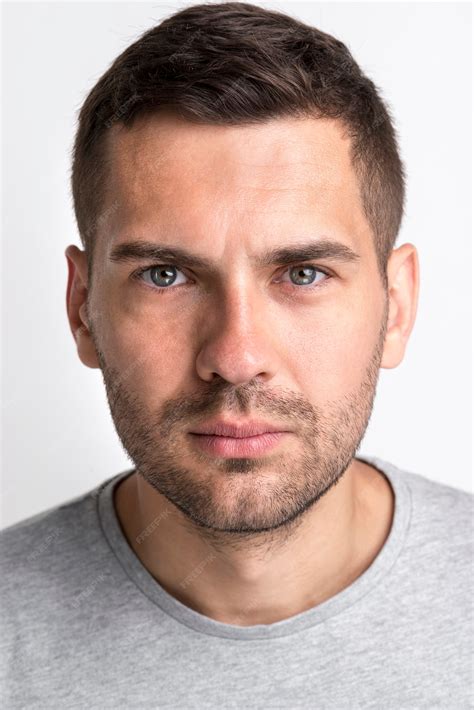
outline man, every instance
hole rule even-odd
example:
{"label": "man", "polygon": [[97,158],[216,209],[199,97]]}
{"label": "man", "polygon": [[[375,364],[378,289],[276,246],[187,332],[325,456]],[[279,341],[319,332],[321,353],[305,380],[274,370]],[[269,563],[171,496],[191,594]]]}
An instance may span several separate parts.
{"label": "man", "polygon": [[399,366],[415,321],[419,284],[418,256],[412,243],[394,248],[404,210],[404,172],[390,115],[376,89],[340,41],[283,14],[240,2],[191,6],[171,16],[124,51],[94,87],[81,109],[72,172],[74,205],[84,251],[68,245],[67,314],[82,364],[102,371],[114,426],[134,467],[107,479],[93,491],[2,531],[4,628],[2,646],[5,707],[184,708],[465,708],[472,702],[470,580],[472,495],[373,457],[356,457],[372,411],[379,369]]}

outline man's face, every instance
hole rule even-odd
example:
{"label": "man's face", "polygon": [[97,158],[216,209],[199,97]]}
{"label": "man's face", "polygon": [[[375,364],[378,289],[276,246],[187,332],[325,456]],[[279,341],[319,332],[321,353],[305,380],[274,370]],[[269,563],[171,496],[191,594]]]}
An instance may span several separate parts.
{"label": "man's face", "polygon": [[[258,126],[198,126],[166,115],[139,120],[130,131],[119,127],[109,133],[112,160],[104,220],[96,244],[93,284],[87,301],[90,329],[104,379],[111,412],[119,437],[141,476],[196,523],[209,530],[258,531],[277,528],[293,521],[337,482],[351,462],[364,435],[372,409],[385,336],[387,300],[377,269],[376,255],[349,155],[350,145],[337,122],[324,119],[277,119]],[[277,423],[289,431],[272,451],[253,457],[225,458],[199,450],[190,431],[216,415],[230,420],[261,420]],[[340,242],[360,257],[353,260],[323,258],[294,261],[291,265],[257,264],[254,259],[266,251],[324,239]],[[165,260],[118,261],[110,258],[118,246],[136,240],[183,249],[212,262],[212,270]],[[134,280],[131,275],[143,266],[149,269]]]}

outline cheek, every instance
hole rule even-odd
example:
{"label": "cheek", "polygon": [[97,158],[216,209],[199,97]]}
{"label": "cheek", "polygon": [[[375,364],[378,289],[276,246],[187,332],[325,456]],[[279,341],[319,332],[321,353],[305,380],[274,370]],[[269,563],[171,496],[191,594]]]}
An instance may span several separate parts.
{"label": "cheek", "polygon": [[[103,305],[102,327],[104,351],[109,362],[121,370],[135,361],[145,362],[150,370],[167,366],[171,362],[176,362],[176,351],[183,347],[183,343],[186,339],[186,328],[180,326],[180,316],[179,309],[168,306],[164,303],[166,296],[145,299],[138,290],[138,286],[126,282],[124,276],[124,283],[112,283],[104,289],[101,301]],[[164,302],[160,305],[160,297]]]}
{"label": "cheek", "polygon": [[190,348],[189,340],[186,336],[186,329],[177,329],[176,322],[166,323],[158,318],[139,318],[123,311],[119,314],[113,313],[103,320],[105,325],[101,330],[99,342],[108,366],[116,371],[121,385],[127,390],[136,394],[142,402],[150,401],[158,394],[166,397],[166,392],[174,390],[182,379],[186,361],[185,354]]}
{"label": "cheek", "polygon": [[372,356],[377,338],[375,331],[376,321],[372,313],[361,307],[356,309],[333,308],[331,314],[326,310],[324,317],[319,318],[315,316],[298,320],[291,330],[286,332],[285,347],[287,352],[288,366],[299,373],[297,377],[303,391],[308,388],[324,400],[336,399],[359,385],[364,376],[368,364]]}

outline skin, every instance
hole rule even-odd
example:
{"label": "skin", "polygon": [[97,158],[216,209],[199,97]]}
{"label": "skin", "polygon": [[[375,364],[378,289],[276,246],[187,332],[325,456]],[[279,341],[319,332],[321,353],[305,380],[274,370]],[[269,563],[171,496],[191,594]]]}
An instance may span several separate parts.
{"label": "skin", "polygon": [[[117,123],[108,133],[112,167],[95,244],[93,283],[88,283],[86,253],[71,244],[65,251],[68,263],[67,312],[80,360],[88,367],[101,368],[113,421],[123,445],[136,468],[115,491],[115,508],[125,536],[141,562],[168,592],[193,609],[220,622],[245,626],[273,623],[309,609],[342,591],[370,566],[387,539],[393,519],[393,490],[384,475],[355,457],[370,418],[380,368],[394,368],[402,361],[416,315],[419,284],[418,255],[413,244],[404,244],[392,252],[387,268],[388,292],[383,289],[370,230],[349,156],[350,145],[338,121],[327,119],[276,119],[257,126],[203,126],[162,114],[138,120],[130,130]],[[258,457],[228,459],[204,454],[194,447],[189,434],[193,426],[218,414],[237,419],[259,419],[282,424],[291,431],[275,449]],[[147,271],[140,282],[129,277],[138,267],[153,265],[148,261],[118,264],[110,261],[111,248],[132,238],[182,246],[215,262],[215,273],[174,267],[169,285],[155,284]],[[310,261],[332,275],[310,270],[309,282],[325,283],[309,292],[292,266],[255,268],[249,257],[266,249],[325,236],[339,240],[361,255],[357,262]]]}

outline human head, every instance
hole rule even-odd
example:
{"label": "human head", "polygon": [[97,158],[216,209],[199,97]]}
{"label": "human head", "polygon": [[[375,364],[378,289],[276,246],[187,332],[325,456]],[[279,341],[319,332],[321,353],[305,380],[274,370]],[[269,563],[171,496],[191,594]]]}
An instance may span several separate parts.
{"label": "human head", "polygon": [[[129,123],[122,120],[131,105],[115,103],[118,120],[110,121],[105,136],[107,162],[106,181],[100,201],[102,219],[95,224],[93,289],[88,254],[69,249],[68,311],[82,362],[102,369],[113,419],[122,442],[143,478],[198,524],[212,530],[247,533],[279,528],[296,519],[339,480],[357,450],[370,418],[379,367],[394,367],[400,362],[414,320],[417,291],[416,253],[409,244],[389,253],[385,286],[379,265],[391,242],[377,242],[373,224],[386,224],[395,202],[369,207],[362,197],[370,185],[375,194],[401,179],[401,163],[394,168],[397,177],[373,173],[384,161],[381,153],[372,156],[365,187],[353,156],[364,155],[370,135],[395,138],[387,118],[364,129],[364,150],[339,113],[283,112],[231,120],[230,108],[242,106],[234,92],[243,88],[236,80],[212,94],[213,81],[198,83],[188,107],[198,105],[200,93],[212,92],[207,111],[198,122],[174,103],[133,115]],[[216,413],[232,418],[258,418],[286,424],[292,429],[292,439],[271,457],[228,459],[205,458],[192,449],[188,436],[192,426]],[[131,238],[167,245],[177,245],[212,262],[212,269],[199,265],[186,275],[188,281],[158,295],[156,286],[132,278],[132,265],[110,257]],[[253,266],[254,257],[310,238],[327,235],[344,244],[338,255],[357,254],[343,260],[313,259],[334,274],[312,293],[278,280],[288,272],[272,264]],[[235,38],[255,34],[285,16],[267,17],[267,11],[243,3],[188,7],[188,19],[212,34],[217,45],[230,46],[224,28],[241,27]],[[334,52],[344,46],[329,38],[324,41],[333,72],[319,79],[330,95],[338,81]],[[175,70],[171,60],[143,73],[153,83]],[[284,46],[289,42],[290,20],[278,34]],[[92,90],[81,114],[92,120]],[[216,82],[221,81],[225,59],[214,65]],[[100,161],[97,153],[89,177],[93,186]],[[219,106],[226,121],[206,120]],[[250,93],[251,83],[245,89],[256,106],[260,91]],[[154,55],[143,46],[145,66]],[[249,53],[237,44],[233,52],[244,57]],[[187,64],[192,77],[201,64]],[[195,51],[193,38],[182,52]],[[368,87],[360,78],[361,98]],[[140,93],[143,85],[133,80],[134,89]],[[358,76],[352,66],[343,75]],[[176,39],[172,23],[167,33]],[[110,76],[109,86],[121,84]],[[206,34],[195,41],[206,44]]]}

